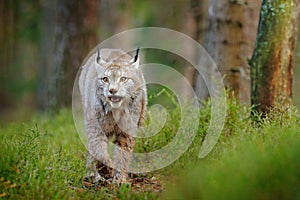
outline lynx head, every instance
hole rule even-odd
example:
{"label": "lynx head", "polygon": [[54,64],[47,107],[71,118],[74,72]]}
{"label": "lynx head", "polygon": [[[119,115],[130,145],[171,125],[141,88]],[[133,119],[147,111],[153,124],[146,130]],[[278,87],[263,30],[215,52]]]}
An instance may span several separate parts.
{"label": "lynx head", "polygon": [[96,66],[98,77],[98,86],[102,100],[113,109],[116,109],[128,105],[130,101],[134,99],[143,83],[143,79],[141,71],[139,67],[139,58],[138,54],[139,50],[138,48],[134,57],[132,57],[126,53],[121,50],[115,49],[102,49],[98,50],[96,60]]}

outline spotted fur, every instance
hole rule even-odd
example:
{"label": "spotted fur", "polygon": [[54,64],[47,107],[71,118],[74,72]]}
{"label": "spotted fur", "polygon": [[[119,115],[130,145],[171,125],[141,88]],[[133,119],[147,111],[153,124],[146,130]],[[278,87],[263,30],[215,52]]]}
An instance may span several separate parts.
{"label": "spotted fur", "polygon": [[[144,77],[139,66],[138,51],[134,57],[118,49],[102,49],[91,55],[82,68],[81,74],[79,78],[79,86],[83,104],[85,127],[88,141],[87,174],[86,176],[92,178],[94,182],[104,179],[111,179],[115,183],[122,183],[127,181],[127,172],[131,156],[134,146],[136,132],[142,124],[144,120],[146,112],[147,96]],[[109,140],[115,144],[113,158],[108,152]]]}

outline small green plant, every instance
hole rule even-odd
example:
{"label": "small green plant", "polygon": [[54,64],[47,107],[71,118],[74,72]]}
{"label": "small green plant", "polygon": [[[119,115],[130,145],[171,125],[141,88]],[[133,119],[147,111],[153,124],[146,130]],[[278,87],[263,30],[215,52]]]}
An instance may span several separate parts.
{"label": "small green plant", "polygon": [[130,192],[130,188],[122,188],[118,190],[111,190],[107,188],[87,188],[82,182],[82,178],[85,173],[85,158],[86,151],[77,134],[74,126],[70,110],[61,110],[58,114],[50,117],[39,116],[33,117],[35,122],[31,122],[24,124],[10,124],[0,128],[0,139],[1,143],[0,154],[0,197],[14,199],[112,199],[117,196],[121,199],[136,198],[147,198],[151,199],[155,198],[152,194],[146,193],[137,194],[133,192]]}
{"label": "small green plant", "polygon": [[300,131],[299,116],[295,108],[291,108],[284,110],[277,108],[272,109],[269,115],[261,119],[260,123],[252,123],[250,116],[250,109],[231,100],[228,104],[228,114],[221,138],[212,153],[205,158],[195,162],[197,158],[184,160],[189,168],[189,172],[183,170],[178,182],[177,186],[171,185],[167,190],[164,198],[171,199],[300,199],[300,175],[299,171],[300,163],[298,158],[300,150]]}
{"label": "small green plant", "polygon": [[[199,159],[198,153],[210,122],[210,114],[211,106],[210,102],[200,102],[204,105],[200,112],[198,131],[191,145],[185,153],[176,161],[172,165],[150,174],[164,183],[166,189],[162,194],[151,190],[140,192],[131,187],[124,186],[112,189],[108,187],[87,187],[81,182],[85,172],[85,158],[86,150],[76,131],[70,110],[63,109],[51,117],[39,116],[34,116],[31,122],[20,124],[8,124],[0,127],[0,198],[19,199],[156,199],[225,199],[299,199],[300,177],[299,171],[300,165],[299,159],[300,145],[300,119],[296,109],[292,107],[288,109],[282,110],[275,108],[257,124],[251,121],[250,108],[239,104],[233,100],[227,101],[228,115],[220,139],[211,153],[203,159]],[[137,141],[135,151],[146,152],[158,149],[167,144],[176,134],[180,117],[180,112],[174,104],[168,108],[168,120],[160,133],[152,138],[141,138]]]}

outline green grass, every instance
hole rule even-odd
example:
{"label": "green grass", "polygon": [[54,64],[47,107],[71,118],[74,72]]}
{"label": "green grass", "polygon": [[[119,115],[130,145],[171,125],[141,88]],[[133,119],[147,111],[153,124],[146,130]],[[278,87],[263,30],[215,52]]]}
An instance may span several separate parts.
{"label": "green grass", "polygon": [[0,154],[0,196],[12,199],[109,199],[116,197],[120,199],[153,199],[154,195],[148,192],[142,193],[132,193],[128,188],[124,187],[118,190],[114,189],[101,188],[100,190],[93,188],[84,188],[81,179],[84,175],[85,171],[85,155],[86,151],[77,134],[72,119],[71,111],[67,110],[61,110],[57,115],[49,117],[33,117],[35,122],[31,122],[24,124],[13,124],[5,125],[0,128],[0,139],[1,143]]}
{"label": "green grass", "polygon": [[[52,117],[39,116],[33,117],[31,121],[23,124],[17,123],[1,125],[0,130],[0,197],[12,199],[143,199],[300,199],[300,123],[297,111],[293,108],[282,110],[274,109],[268,117],[261,120],[260,124],[251,123],[249,114],[251,109],[232,101],[228,105],[228,114],[223,131],[218,143],[212,152],[205,159],[198,159],[198,155],[205,132],[208,126],[210,115],[210,107],[209,103],[202,109],[198,133],[190,148],[173,164],[161,170],[154,172],[165,184],[165,189],[162,193],[146,192],[135,192],[126,187],[115,189],[102,188],[98,190],[83,187],[81,180],[85,172],[85,149],[75,129],[70,110],[64,109]],[[159,148],[167,143],[174,135],[178,124],[177,110],[170,112],[169,120],[161,133],[154,138],[137,141],[136,150],[141,152]]]}
{"label": "green grass", "polygon": [[[190,164],[191,167],[188,173],[185,171],[177,178],[178,182],[174,185],[169,186],[163,198],[174,199],[300,199],[300,127],[299,116],[294,108],[283,110],[274,109],[268,117],[261,120],[260,124],[254,124],[249,120],[248,109],[235,103],[230,102],[227,119],[222,135],[219,142],[212,153],[207,158],[197,161],[197,166]],[[195,162],[193,161],[187,161],[187,165]]]}

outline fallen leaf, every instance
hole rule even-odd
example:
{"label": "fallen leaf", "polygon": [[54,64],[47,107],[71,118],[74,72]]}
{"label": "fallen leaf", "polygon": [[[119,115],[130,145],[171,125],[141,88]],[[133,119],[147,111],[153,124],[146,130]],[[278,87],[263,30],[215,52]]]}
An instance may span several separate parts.
{"label": "fallen leaf", "polygon": [[83,181],[83,183],[86,187],[90,187],[93,186],[93,183],[87,182],[88,181]]}
{"label": "fallen leaf", "polygon": [[8,195],[4,192],[5,193],[0,194],[0,198],[7,196]]}
{"label": "fallen leaf", "polygon": [[17,184],[15,183],[11,185],[10,184],[9,188],[13,188],[17,186]]}
{"label": "fallen leaf", "polygon": [[7,185],[11,183],[11,182],[12,181],[8,180],[4,182],[4,184],[8,184]]}
{"label": "fallen leaf", "polygon": [[17,166],[15,165],[13,165],[13,168],[18,175],[19,171],[19,170]]}
{"label": "fallen leaf", "polygon": [[81,189],[77,189],[78,194],[79,193],[81,193],[85,190]]}

